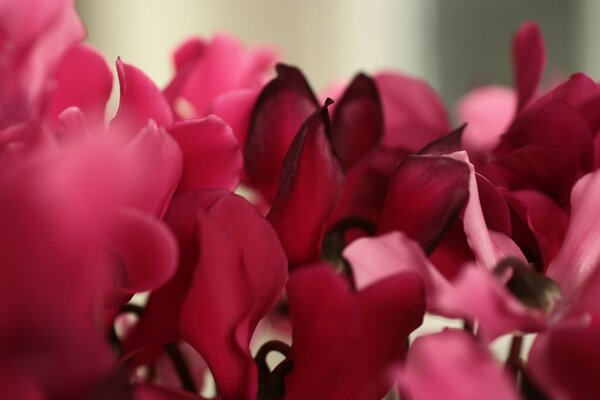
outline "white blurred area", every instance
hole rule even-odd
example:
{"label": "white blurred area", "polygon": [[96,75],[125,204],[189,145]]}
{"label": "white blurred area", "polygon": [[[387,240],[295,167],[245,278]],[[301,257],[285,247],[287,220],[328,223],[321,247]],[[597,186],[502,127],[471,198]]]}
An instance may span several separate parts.
{"label": "white blurred area", "polygon": [[167,83],[171,75],[171,53],[182,40],[193,35],[210,37],[219,31],[234,34],[247,44],[269,43],[278,47],[286,63],[300,66],[316,91],[335,80],[351,78],[357,71],[371,72],[383,68],[394,68],[425,78],[435,86],[437,74],[435,52],[425,51],[434,45],[435,11],[433,1],[393,0],[381,0],[374,2],[359,0],[328,1],[312,0],[295,1],[269,0],[236,1],[229,0],[77,0],[78,10],[88,29],[88,41],[100,49],[111,63],[120,55],[123,60],[142,68],[160,87]]}

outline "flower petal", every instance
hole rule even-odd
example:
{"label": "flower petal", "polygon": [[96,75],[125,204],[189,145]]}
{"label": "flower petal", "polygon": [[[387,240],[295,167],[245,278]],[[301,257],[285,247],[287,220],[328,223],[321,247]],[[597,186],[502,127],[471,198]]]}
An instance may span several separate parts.
{"label": "flower petal", "polygon": [[288,257],[291,267],[318,259],[320,242],[325,222],[338,202],[343,188],[343,175],[340,161],[334,153],[329,139],[330,131],[327,106],[331,103],[327,102],[320,110],[312,114],[305,122],[291,145],[284,161],[277,196],[267,217],[277,232]]}
{"label": "flower petal", "polygon": [[293,344],[290,356],[294,363],[294,368],[286,380],[286,399],[331,399],[335,398],[374,399],[383,397],[393,383],[387,380],[388,370],[392,364],[401,360],[405,354],[405,342],[409,333],[421,324],[424,311],[423,289],[417,274],[404,273],[379,282],[355,294],[333,270],[326,266],[304,268],[293,273],[288,284],[288,292],[293,331]]}
{"label": "flower petal", "polygon": [[512,53],[513,59],[515,82],[518,95],[518,108],[523,109],[536,93],[542,78],[546,62],[545,50],[542,36],[539,28],[537,24],[533,22],[527,22],[521,25],[514,37]]}
{"label": "flower petal", "polygon": [[183,338],[199,351],[208,364],[217,384],[219,392],[224,399],[254,399],[257,391],[257,371],[249,349],[250,340],[258,322],[273,307],[283,288],[286,277],[286,259],[275,232],[257,210],[241,197],[232,194],[223,196],[206,212],[201,210],[197,211],[198,248],[199,256],[190,288],[181,312],[180,327]]}
{"label": "flower petal", "polygon": [[424,81],[391,72],[377,73],[374,78],[381,97],[381,102],[383,106],[385,129],[383,140],[384,147],[392,148],[401,147],[414,153],[435,139],[450,131],[448,119],[443,103],[437,94]]}
{"label": "flower petal", "polygon": [[55,90],[51,92],[49,105],[46,111],[51,118],[56,119],[62,111],[70,107],[75,106],[79,108],[85,116],[86,122],[94,127],[104,128],[105,109],[112,90],[113,80],[112,74],[101,53],[90,46],[82,44],[72,47],[61,60],[53,77],[56,84]]}
{"label": "flower petal", "polygon": [[378,144],[383,134],[383,112],[378,92],[374,80],[363,74],[358,74],[353,80],[345,91],[335,109],[332,122],[332,141],[335,152],[340,158],[344,167],[348,169],[358,162]]}
{"label": "flower petal", "polygon": [[530,351],[527,370],[534,380],[551,398],[562,399],[591,399],[600,396],[600,382],[598,378],[600,374],[600,342],[597,338],[600,334],[600,319],[596,314],[589,323],[584,326],[568,325],[560,326],[537,336]]}
{"label": "flower petal", "polygon": [[120,97],[119,108],[115,117],[111,122],[111,128],[119,131],[123,135],[130,138],[137,133],[138,130],[148,124],[149,120],[154,120],[160,127],[168,127],[173,121],[173,115],[170,107],[163,95],[153,82],[139,69],[118,59],[117,58],[116,65],[120,87]]}
{"label": "flower petal", "polygon": [[468,400],[477,400],[485,398],[510,399],[520,399],[515,385],[505,369],[495,360],[492,355],[469,334],[458,330],[446,330],[439,333],[424,336],[417,338],[411,347],[406,364],[400,371],[398,375],[398,380],[401,391],[411,398],[425,400],[442,398]]}
{"label": "flower petal", "polygon": [[240,147],[229,126],[216,116],[210,116],[202,119],[177,122],[169,127],[168,131],[179,145],[183,154],[183,173],[177,190],[213,188],[224,188],[233,190],[237,187],[242,167],[242,155]]}
{"label": "flower petal", "polygon": [[285,156],[303,122],[318,109],[318,103],[312,91],[301,72],[296,68],[280,64],[276,67],[278,76],[266,85],[256,101],[244,150],[244,161],[249,183],[258,189],[270,200],[274,199]]}
{"label": "flower petal", "polygon": [[429,253],[436,247],[442,236],[464,207],[469,197],[469,167],[464,163],[447,157],[431,156],[409,155],[399,165],[390,183],[381,218],[378,232],[383,233],[393,230],[400,230],[416,241]]}

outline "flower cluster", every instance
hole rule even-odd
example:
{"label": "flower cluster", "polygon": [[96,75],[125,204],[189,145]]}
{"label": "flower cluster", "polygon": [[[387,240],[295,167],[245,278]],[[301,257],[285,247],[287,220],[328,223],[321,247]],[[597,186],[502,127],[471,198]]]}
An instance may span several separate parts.
{"label": "flower cluster", "polygon": [[[546,60],[540,30],[533,22],[522,25],[512,41],[515,88],[488,86],[470,91],[458,104],[459,126],[453,130],[444,105],[428,84],[395,72],[361,74],[326,95],[315,94],[299,68],[279,63],[272,48],[246,49],[235,38],[189,39],[174,52],[174,76],[161,90],[139,69],[117,58],[116,73],[120,86],[118,111],[107,120],[106,111],[114,74],[100,53],[82,42],[86,34],[70,0],[0,0],[0,397],[10,399],[201,399],[213,384],[218,399],[378,399],[398,395],[403,399],[508,399],[531,398],[590,399],[600,397],[600,135],[600,86],[584,74],[577,74],[549,89],[541,85]],[[464,321],[464,328],[408,338],[422,324],[425,312]],[[491,354],[489,344],[504,335],[512,335],[512,345],[504,365]],[[524,334],[536,334],[529,354],[520,351]]]}

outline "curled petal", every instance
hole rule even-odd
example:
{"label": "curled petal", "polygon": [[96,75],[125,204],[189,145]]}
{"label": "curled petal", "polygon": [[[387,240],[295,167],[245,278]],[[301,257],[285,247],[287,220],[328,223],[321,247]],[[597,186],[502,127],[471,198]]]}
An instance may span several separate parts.
{"label": "curled petal", "polygon": [[121,211],[114,243],[115,248],[122,263],[122,268],[119,273],[120,277],[121,289],[131,294],[155,289],[165,283],[174,274],[177,263],[177,245],[171,232],[161,223],[149,215],[134,209],[125,209]]}
{"label": "curled petal", "polygon": [[301,127],[285,158],[276,199],[268,215],[268,219],[278,233],[291,265],[297,265],[318,259],[320,240],[323,233],[324,224],[336,205],[343,190],[343,175],[340,161],[334,153],[329,139],[330,131],[327,106],[331,103],[326,102],[325,106],[310,116]]}
{"label": "curled petal", "polygon": [[208,212],[201,210],[197,211],[198,259],[190,288],[183,305],[179,324],[183,338],[199,351],[208,364],[217,384],[219,392],[224,399],[254,399],[257,391],[257,371],[249,350],[250,340],[258,322],[273,307],[281,292],[286,278],[286,259],[275,233],[265,219],[244,199],[235,195],[226,195],[217,200]]}
{"label": "curled petal", "polygon": [[469,167],[463,162],[454,160],[449,157],[409,155],[399,164],[389,185],[378,231],[383,233],[393,230],[400,230],[416,241],[429,253],[437,246],[443,234],[463,209],[469,197]]}
{"label": "curled petal", "polygon": [[224,188],[232,190],[238,185],[242,166],[242,155],[240,147],[229,126],[216,116],[211,116],[198,120],[189,120],[175,123],[167,130],[179,145],[183,154],[183,172],[178,188],[179,190],[213,188]]}
{"label": "curled petal", "polygon": [[440,398],[470,400],[476,400],[485,398],[512,399],[516,400],[520,398],[515,385],[505,369],[501,366],[487,350],[474,340],[472,336],[465,332],[457,330],[447,330],[439,333],[423,336],[416,339],[412,346],[405,365],[398,373],[398,382],[402,392],[416,399],[436,399]]}
{"label": "curled petal", "polygon": [[139,69],[118,59],[117,58],[116,65],[120,87],[120,97],[119,108],[115,117],[111,122],[111,128],[118,130],[124,136],[130,138],[137,133],[138,130],[148,124],[149,120],[154,120],[160,127],[168,127],[173,121],[173,115],[170,107],[163,95],[153,82]]}
{"label": "curled petal", "polygon": [[270,201],[274,198],[277,191],[277,185],[283,165],[285,156],[298,131],[306,119],[318,109],[318,103],[312,91],[301,72],[296,68],[279,64],[277,68],[277,77],[266,85],[256,101],[251,120],[249,130],[244,149],[244,162],[249,182],[261,191]]}

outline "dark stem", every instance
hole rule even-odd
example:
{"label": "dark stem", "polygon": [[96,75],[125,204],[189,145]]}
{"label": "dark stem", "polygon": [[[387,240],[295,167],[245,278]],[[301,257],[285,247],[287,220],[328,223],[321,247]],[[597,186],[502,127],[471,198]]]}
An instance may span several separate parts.
{"label": "dark stem", "polygon": [[463,330],[469,333],[474,336],[475,336],[475,328],[474,324],[469,321],[465,319],[464,321],[463,319]]}
{"label": "dark stem", "polygon": [[167,354],[171,360],[180,379],[183,388],[187,391],[196,394],[198,393],[198,390],[194,380],[190,373],[185,360],[178,348],[176,343],[167,343],[164,347]]}
{"label": "dark stem", "polygon": [[290,347],[285,343],[281,341],[277,340],[271,340],[271,341],[264,343],[258,351],[254,359],[259,373],[259,382],[266,378],[271,372],[268,366],[267,361],[267,357],[270,352],[276,351],[283,355],[287,357],[289,353]]}
{"label": "dark stem", "polygon": [[[108,340],[119,356],[123,355],[123,349],[121,341],[116,331],[114,320],[109,332]],[[136,315],[139,319],[143,314],[144,308],[138,305],[129,303],[122,306],[118,311],[117,316],[124,313],[130,313]]]}
{"label": "dark stem", "polygon": [[509,370],[518,378],[519,372],[522,368],[522,361],[520,356],[522,347],[523,339],[522,335],[515,334],[512,339],[508,356],[506,360],[506,365]]}

